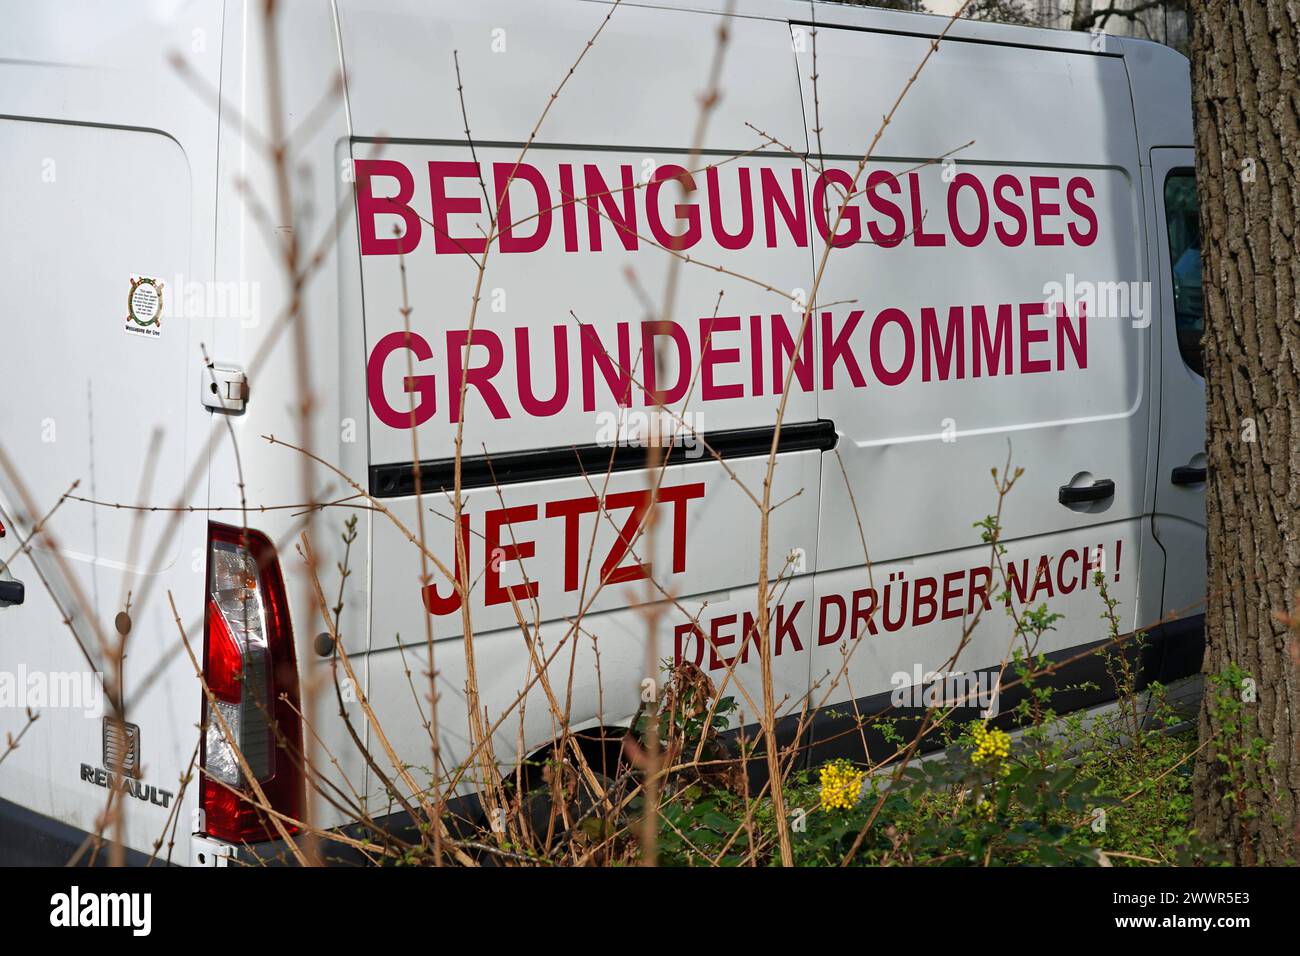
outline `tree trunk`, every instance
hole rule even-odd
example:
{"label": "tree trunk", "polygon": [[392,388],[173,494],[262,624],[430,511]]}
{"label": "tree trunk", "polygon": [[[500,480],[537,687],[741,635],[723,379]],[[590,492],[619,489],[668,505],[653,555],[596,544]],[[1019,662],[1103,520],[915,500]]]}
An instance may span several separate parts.
{"label": "tree trunk", "polygon": [[[1242,864],[1296,862],[1300,798],[1300,694],[1285,613],[1292,608],[1300,581],[1300,290],[1300,146],[1297,48],[1300,44],[1300,6],[1293,0],[1203,0],[1192,5],[1192,73],[1204,282],[1208,481],[1207,491],[1208,559],[1205,673],[1208,682],[1200,719],[1201,740],[1213,740],[1198,754],[1194,782],[1196,823],[1203,835],[1226,846],[1232,861]],[[1232,686],[1213,680],[1236,666],[1244,676]]]}
{"label": "tree trunk", "polygon": [[1078,31],[1087,31],[1092,25],[1092,0],[1074,0],[1071,21],[1071,30]]}

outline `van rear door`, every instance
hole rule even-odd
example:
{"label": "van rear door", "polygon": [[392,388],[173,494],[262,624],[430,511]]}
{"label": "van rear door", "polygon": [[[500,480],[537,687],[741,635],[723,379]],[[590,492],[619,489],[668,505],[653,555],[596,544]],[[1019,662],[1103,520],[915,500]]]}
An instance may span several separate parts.
{"label": "van rear door", "polygon": [[[11,380],[28,382],[27,401],[4,402],[0,415],[6,450],[21,477],[21,486],[5,478],[7,506],[25,514],[24,500],[48,510],[76,480],[78,496],[122,505],[161,504],[154,496],[179,492],[187,461],[187,406],[200,406],[197,378],[202,366],[191,358],[183,282],[193,275],[190,255],[191,185],[185,154],[175,141],[158,133],[0,119],[4,144],[2,206],[6,224],[4,268],[14,289],[24,289],[28,320],[9,323],[7,352],[16,365],[7,374]],[[49,527],[70,567],[79,569],[74,587],[108,622],[126,595],[113,586],[124,571],[154,575],[175,561],[181,542],[138,533],[143,520],[130,509],[96,509],[78,501]],[[51,555],[38,539],[35,561],[58,581]],[[38,181],[43,162],[53,181]]]}

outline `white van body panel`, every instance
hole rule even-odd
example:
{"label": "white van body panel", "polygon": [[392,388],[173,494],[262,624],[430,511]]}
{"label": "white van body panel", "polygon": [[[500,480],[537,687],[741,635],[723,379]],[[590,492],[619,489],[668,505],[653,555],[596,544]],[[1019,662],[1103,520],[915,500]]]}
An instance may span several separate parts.
{"label": "white van body panel", "polygon": [[[145,5],[109,9],[95,3],[6,4],[0,14],[0,231],[0,278],[23,306],[9,318],[0,438],[17,475],[0,474],[0,504],[9,533],[0,543],[13,576],[26,584],[25,604],[6,609],[0,624],[0,659],[15,688],[25,674],[51,681],[70,674],[99,686],[93,675],[110,671],[104,641],[116,641],[115,617],[128,611],[132,636],[122,678],[132,723],[139,725],[144,799],[130,799],[123,832],[128,845],[144,850],[164,831],[183,774],[193,753],[199,709],[193,671],[179,646],[168,593],[184,620],[201,622],[205,519],[182,512],[152,514],[114,505],[203,505],[207,502],[208,471],[204,449],[212,419],[199,405],[199,342],[211,340],[211,323],[202,307],[179,319],[188,283],[212,288],[217,138],[216,116],[194,106],[194,94],[166,61],[171,49],[206,48],[191,61],[197,83],[218,82],[223,9],[219,3],[189,3],[184,17],[160,18]],[[35,705],[38,718],[0,769],[0,797],[92,832],[110,794],[82,768],[105,769],[100,707]],[[129,331],[128,294],[137,275],[161,279],[166,307],[158,337]],[[21,733],[28,717],[19,699],[0,707],[0,738]],[[27,530],[58,505],[47,526],[58,548],[39,538],[30,554],[15,554]],[[74,495],[106,504],[59,498],[71,489]]]}
{"label": "white van body panel", "polygon": [[[716,107],[697,133],[723,2],[621,4],[549,109],[551,95],[612,7],[594,0],[457,4],[371,0],[286,5],[278,28],[280,97],[271,97],[259,5],[229,0],[109,13],[85,3],[66,24],[29,5],[1,2],[0,149],[0,274],[45,321],[15,325],[21,363],[0,384],[0,444],[47,507],[77,478],[86,498],[141,504],[143,463],[156,459],[148,502],[218,510],[150,514],[66,501],[51,524],[76,585],[40,550],[11,567],[28,585],[25,605],[0,609],[0,666],[76,670],[78,653],[47,590],[83,588],[107,628],[129,589],[148,592],[134,615],[126,684],[149,783],[175,791],[196,746],[201,696],[171,616],[169,592],[197,652],[202,647],[206,522],[247,523],[274,541],[288,592],[304,706],[321,751],[320,772],[376,814],[393,808],[382,781],[357,753],[314,638],[327,627],[301,552],[307,532],[329,606],[341,599],[340,637],[394,751],[428,780],[428,633],[432,639],[444,765],[470,757],[462,614],[445,574],[423,587],[418,537],[449,570],[456,564],[448,466],[462,422],[473,663],[504,771],[554,739],[550,695],[565,700],[572,727],[627,727],[660,661],[694,661],[739,702],[739,726],[761,717],[761,670],[743,635],[757,608],[759,511],[742,486],[761,498],[781,382],[793,375],[773,477],[769,557],[775,697],[785,714],[879,697],[898,674],[941,669],[978,603],[989,608],[960,668],[992,668],[1005,657],[1011,629],[976,523],[997,507],[990,468],[1025,468],[1002,513],[1014,607],[1048,605],[1065,616],[1040,649],[1060,653],[1105,638],[1092,572],[1103,571],[1125,629],[1150,623],[1199,588],[1195,489],[1166,490],[1170,456],[1203,439],[1203,417],[1170,387],[1169,303],[1159,290],[1146,319],[1047,309],[1050,283],[1107,282],[1163,290],[1161,206],[1151,172],[1162,148],[1192,145],[1185,60],[1145,43],[971,22],[954,24],[879,142],[868,172],[895,177],[845,213],[853,243],[831,251],[801,358],[791,354],[825,248],[818,205],[837,218],[836,177],[852,174],[881,119],[947,20],[834,5],[757,0],[729,19]],[[0,799],[89,831],[108,791],[78,779],[79,764],[100,765],[100,721],[51,711],[0,769]],[[122,331],[129,275],[173,272],[256,290],[259,310],[175,321],[153,342]],[[652,412],[648,376],[673,389],[672,412],[735,453],[682,455],[655,477],[634,461],[607,473],[609,428]],[[511,172],[512,252],[493,248],[482,284],[469,257],[438,242],[473,243],[485,199]],[[204,354],[249,373],[247,409],[215,415],[200,403]],[[256,144],[278,114],[300,131],[289,176],[297,209],[277,207],[278,172]],[[285,243],[318,260],[294,322],[286,320]],[[168,811],[128,801],[126,844],[149,853]],[[652,486],[659,489],[654,540],[619,548]],[[7,546],[31,520],[0,473]],[[535,671],[518,618],[555,662],[511,709]],[[1114,496],[1067,507],[1057,494],[1105,478]],[[1176,548],[1164,543],[1152,517],[1163,500],[1183,531]],[[344,704],[359,739],[381,753],[357,702]],[[469,386],[460,411],[457,350],[469,339]],[[676,258],[659,244],[698,227],[698,238]],[[181,835],[199,804],[193,786],[179,802]],[[320,802],[315,822],[341,825],[348,815]],[[22,713],[0,707],[0,732],[21,730]],[[666,606],[652,636],[638,604]],[[48,156],[67,192],[39,181]],[[410,482],[412,457],[425,461],[418,498]],[[693,168],[694,190],[684,190],[671,167]],[[98,179],[79,179],[78,163],[93,155]],[[348,515],[360,519],[350,547],[340,537]],[[402,524],[365,503],[345,474]],[[41,441],[45,417],[57,420],[57,442]],[[334,471],[277,442],[308,447]],[[307,500],[336,505],[304,515]]]}

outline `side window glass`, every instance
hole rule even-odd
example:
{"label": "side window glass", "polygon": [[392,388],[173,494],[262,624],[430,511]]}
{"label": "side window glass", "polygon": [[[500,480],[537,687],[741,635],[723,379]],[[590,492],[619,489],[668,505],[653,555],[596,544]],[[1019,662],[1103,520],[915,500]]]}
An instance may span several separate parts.
{"label": "side window glass", "polygon": [[1164,197],[1173,284],[1176,333],[1180,351],[1186,364],[1203,376],[1201,344],[1203,328],[1202,280],[1199,214],[1194,175],[1191,170],[1177,170],[1170,173],[1165,180]]}

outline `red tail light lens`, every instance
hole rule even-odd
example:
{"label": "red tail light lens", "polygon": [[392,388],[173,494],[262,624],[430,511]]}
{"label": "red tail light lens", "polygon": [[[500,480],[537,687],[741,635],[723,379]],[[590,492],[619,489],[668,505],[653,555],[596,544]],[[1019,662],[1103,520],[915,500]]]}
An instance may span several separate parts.
{"label": "red tail light lens", "polygon": [[[275,811],[299,819],[302,805],[301,742],[298,681],[294,646],[283,581],[274,548],[266,536],[254,531],[210,523],[209,534],[204,664],[205,678],[239,752]],[[201,800],[208,835],[233,842],[258,842],[279,836],[272,823],[256,808],[252,787],[223,728],[205,702]]]}

